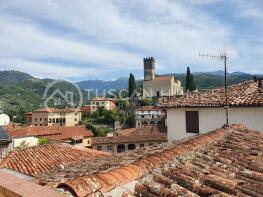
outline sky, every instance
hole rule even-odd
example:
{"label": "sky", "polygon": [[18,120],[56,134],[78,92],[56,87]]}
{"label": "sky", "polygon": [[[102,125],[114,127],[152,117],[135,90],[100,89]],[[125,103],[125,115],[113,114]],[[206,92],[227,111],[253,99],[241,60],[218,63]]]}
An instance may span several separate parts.
{"label": "sky", "polygon": [[223,63],[215,59],[200,57],[198,53],[215,54],[225,51],[228,55],[228,71],[239,71],[253,73],[262,73],[263,63],[263,0],[148,0],[23,0],[0,0],[0,70],[16,70],[28,73],[36,77],[43,78],[65,79],[75,81],[94,79],[112,80],[121,77],[128,77],[131,72],[138,78],[143,78],[143,57],[155,56],[156,64],[156,70],[157,74],[170,73],[186,73],[186,66],[190,67],[192,72],[201,72],[223,70]]}

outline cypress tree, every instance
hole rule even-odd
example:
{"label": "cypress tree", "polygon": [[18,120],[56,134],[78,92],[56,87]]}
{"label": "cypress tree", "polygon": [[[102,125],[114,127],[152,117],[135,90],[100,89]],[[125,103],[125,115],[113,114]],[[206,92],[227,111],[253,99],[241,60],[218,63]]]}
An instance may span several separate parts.
{"label": "cypress tree", "polygon": [[189,67],[187,67],[186,82],[186,91],[192,91],[196,89],[193,75],[192,75]]}
{"label": "cypress tree", "polygon": [[190,90],[188,91],[190,91],[191,87],[191,74],[190,69],[191,68],[187,67],[186,81],[186,91]]}
{"label": "cypress tree", "polygon": [[129,92],[129,96],[131,96],[134,91],[135,89],[136,91],[136,84],[134,75],[130,73],[129,80],[129,88],[128,86]]}

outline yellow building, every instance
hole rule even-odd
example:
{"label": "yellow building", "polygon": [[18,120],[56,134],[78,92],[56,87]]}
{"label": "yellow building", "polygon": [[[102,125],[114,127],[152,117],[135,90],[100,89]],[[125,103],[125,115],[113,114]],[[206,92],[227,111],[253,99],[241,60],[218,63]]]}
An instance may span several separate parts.
{"label": "yellow building", "polygon": [[90,113],[92,113],[97,110],[100,109],[110,110],[115,108],[116,107],[115,102],[115,100],[110,98],[96,97],[98,98],[91,99],[90,102]]}
{"label": "yellow building", "polygon": [[70,108],[63,109],[49,108],[50,109],[45,108],[43,109],[39,109],[32,112],[32,120],[31,125],[38,126],[74,126],[79,124],[79,121],[81,121],[81,111],[76,109]]}

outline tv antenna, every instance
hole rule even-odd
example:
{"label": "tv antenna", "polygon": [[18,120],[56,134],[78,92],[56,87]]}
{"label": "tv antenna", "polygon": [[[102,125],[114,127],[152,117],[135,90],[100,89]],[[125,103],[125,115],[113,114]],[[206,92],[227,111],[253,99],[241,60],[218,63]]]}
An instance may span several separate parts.
{"label": "tv antenna", "polygon": [[223,61],[224,65],[224,78],[225,94],[225,104],[224,108],[226,111],[226,115],[225,113],[226,119],[226,125],[230,124],[229,123],[229,109],[228,102],[227,85],[227,61],[228,57],[226,53],[227,52],[221,52],[218,54],[211,54],[199,53],[200,58],[201,57],[205,57],[213,59],[216,59],[218,61]]}

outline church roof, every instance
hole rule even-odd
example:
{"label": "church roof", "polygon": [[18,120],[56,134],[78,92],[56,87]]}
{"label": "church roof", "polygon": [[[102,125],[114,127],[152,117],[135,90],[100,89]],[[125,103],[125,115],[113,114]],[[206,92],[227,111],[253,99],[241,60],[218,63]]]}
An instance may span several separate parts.
{"label": "church roof", "polygon": [[153,81],[169,81],[174,77],[172,76],[158,76],[154,78]]}

